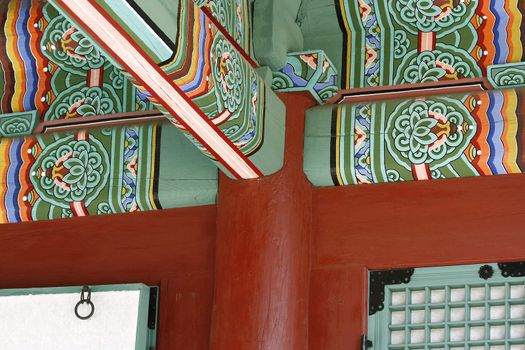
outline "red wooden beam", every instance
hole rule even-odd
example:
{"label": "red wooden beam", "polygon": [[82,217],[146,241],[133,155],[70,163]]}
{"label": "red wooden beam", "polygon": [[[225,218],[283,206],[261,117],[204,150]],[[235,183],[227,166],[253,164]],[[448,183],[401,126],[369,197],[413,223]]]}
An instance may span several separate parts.
{"label": "red wooden beam", "polygon": [[18,288],[129,283],[141,282],[150,285],[160,285],[159,330],[158,334],[159,350],[183,349],[192,350],[204,350],[208,348],[213,290],[213,266],[214,262],[216,206],[203,207],[124,214],[16,224],[0,225],[0,261],[1,271],[0,288]]}
{"label": "red wooden beam", "polygon": [[361,264],[373,269],[452,265],[505,261],[525,260],[525,200],[525,175],[508,175],[502,176],[377,185],[347,188],[316,189],[313,196],[314,216],[313,225],[316,249],[314,263],[316,267],[340,267]]}

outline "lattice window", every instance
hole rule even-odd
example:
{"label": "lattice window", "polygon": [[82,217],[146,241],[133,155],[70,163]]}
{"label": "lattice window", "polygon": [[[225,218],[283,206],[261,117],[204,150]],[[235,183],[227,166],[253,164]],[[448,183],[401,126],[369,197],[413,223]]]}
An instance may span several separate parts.
{"label": "lattice window", "polygon": [[480,265],[455,267],[416,269],[408,284],[384,285],[384,298],[383,309],[370,316],[368,338],[373,341],[373,349],[382,350],[464,350],[525,350],[525,277],[503,277],[497,265],[490,265],[494,272],[492,279],[484,280],[479,277]]}

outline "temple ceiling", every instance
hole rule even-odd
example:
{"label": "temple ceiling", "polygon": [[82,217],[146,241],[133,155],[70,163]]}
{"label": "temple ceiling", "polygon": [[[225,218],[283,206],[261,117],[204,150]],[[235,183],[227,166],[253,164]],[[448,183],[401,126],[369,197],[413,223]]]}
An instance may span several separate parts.
{"label": "temple ceiling", "polygon": [[[153,0],[48,0],[11,0],[0,3],[0,22],[5,29],[0,38],[0,151],[0,185],[4,206],[0,207],[0,222],[13,222],[145,210],[214,203],[217,190],[217,167],[234,179],[250,179],[272,174],[282,167],[284,154],[285,108],[274,92],[307,91],[320,105],[307,112],[304,171],[315,186],[331,186],[521,173],[524,167],[522,151],[523,88],[525,75],[523,40],[525,4],[520,0],[415,1],[333,0],[226,0]],[[73,131],[39,135],[31,135],[58,125],[73,125]],[[155,116],[155,121],[134,123],[133,118]],[[80,125],[80,120],[89,121],[86,132]],[[115,125],[120,116],[129,118]]]}

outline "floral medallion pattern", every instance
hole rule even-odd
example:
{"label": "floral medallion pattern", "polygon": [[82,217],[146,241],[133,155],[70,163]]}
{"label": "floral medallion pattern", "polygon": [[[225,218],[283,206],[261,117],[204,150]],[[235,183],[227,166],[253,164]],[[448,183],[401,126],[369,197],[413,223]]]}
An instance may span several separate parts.
{"label": "floral medallion pattern", "polygon": [[390,117],[386,128],[387,138],[387,143],[390,154],[408,169],[412,168],[412,164],[429,164],[431,168],[442,167],[445,163],[453,161],[461,155],[472,138],[475,123],[465,106],[452,99],[443,97],[420,101],[409,101],[399,105]]}
{"label": "floral medallion pattern", "polygon": [[72,202],[84,202],[86,206],[98,195],[108,181],[109,171],[109,156],[103,145],[93,135],[86,140],[76,140],[72,135],[56,141],[47,148],[33,166],[32,171],[39,179],[35,184],[35,190],[43,200],[63,208],[69,208]]}
{"label": "floral medallion pattern", "polygon": [[476,1],[466,0],[467,1],[459,0],[395,0],[389,2],[390,10],[393,16],[398,23],[414,33],[418,31],[423,32],[441,32],[441,34],[452,31],[466,25],[469,20],[473,16],[477,6]]}
{"label": "floral medallion pattern", "polygon": [[416,52],[406,55],[400,66],[398,74],[394,80],[396,84],[435,82],[447,80],[456,80],[466,78],[474,78],[482,75],[481,71],[473,58],[465,51],[458,49],[453,49],[445,45],[439,45],[437,49],[432,51],[425,51],[416,55]]}

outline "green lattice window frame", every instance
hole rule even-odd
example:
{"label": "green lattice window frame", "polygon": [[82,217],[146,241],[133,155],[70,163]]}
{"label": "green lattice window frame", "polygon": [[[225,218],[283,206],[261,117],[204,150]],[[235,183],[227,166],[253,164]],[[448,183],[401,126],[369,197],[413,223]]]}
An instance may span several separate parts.
{"label": "green lattice window frame", "polygon": [[416,269],[408,283],[384,285],[384,308],[369,316],[368,329],[368,339],[374,343],[372,349],[383,350],[461,350],[525,350],[525,277],[503,277],[497,264],[492,264],[493,276],[487,280],[480,278],[480,265],[475,265]]}

